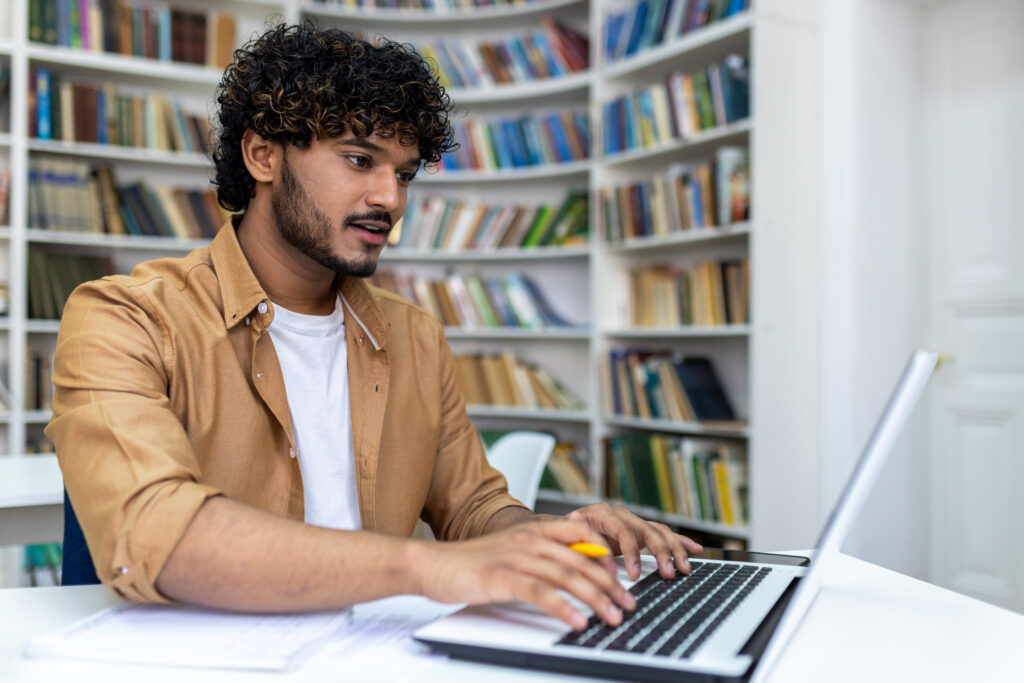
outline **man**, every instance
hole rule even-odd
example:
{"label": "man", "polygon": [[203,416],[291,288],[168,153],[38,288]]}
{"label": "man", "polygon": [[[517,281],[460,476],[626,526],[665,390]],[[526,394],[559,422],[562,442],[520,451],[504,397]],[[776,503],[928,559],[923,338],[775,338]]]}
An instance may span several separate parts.
{"label": "man", "polygon": [[[102,581],[128,599],[155,602],[173,600],[237,610],[272,611],[326,609],[394,594],[415,593],[442,601],[480,603],[521,598],[578,627],[586,618],[558,592],[565,590],[614,625],[635,602],[615,581],[611,560],[593,561],[567,548],[576,541],[606,545],[623,554],[631,575],[639,575],[639,548],[649,547],[666,577],[689,569],[687,557],[701,546],[617,507],[594,504],[559,519],[534,514],[508,495],[502,477],[488,465],[455,381],[452,358],[438,322],[410,303],[370,287],[359,278],[372,274],[389,231],[405,210],[407,188],[423,162],[432,165],[453,148],[448,99],[414,51],[387,41],[375,47],[335,29],[279,25],[238,52],[220,86],[216,182],[221,204],[241,213],[209,245],[185,257],[143,263],[129,276],[113,276],[81,286],[65,305],[55,361],[54,416],[46,432],[54,440],[68,489]],[[408,538],[421,516],[444,544]]]}

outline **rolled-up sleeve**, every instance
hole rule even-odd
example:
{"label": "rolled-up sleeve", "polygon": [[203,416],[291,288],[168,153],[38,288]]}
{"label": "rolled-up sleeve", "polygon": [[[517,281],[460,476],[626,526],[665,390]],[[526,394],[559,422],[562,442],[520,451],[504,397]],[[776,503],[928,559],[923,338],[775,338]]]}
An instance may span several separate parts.
{"label": "rolled-up sleeve", "polygon": [[69,299],[63,312],[54,361],[53,417],[45,432],[55,445],[68,494],[82,528],[100,580],[120,595],[138,602],[169,602],[155,587],[156,578],[203,501],[221,492],[200,482],[199,464],[181,421],[172,410],[168,391],[175,355],[165,326],[146,308],[144,294],[115,280],[101,280],[80,286]]}
{"label": "rolled-up sleeve", "polygon": [[435,325],[437,331],[438,359],[437,368],[439,373],[441,404],[438,454],[427,506],[427,520],[438,537],[448,540],[459,540],[482,535],[486,524],[496,512],[507,507],[526,507],[508,493],[506,480],[487,460],[478,432],[467,416],[465,401],[457,381],[452,353],[440,325]]}

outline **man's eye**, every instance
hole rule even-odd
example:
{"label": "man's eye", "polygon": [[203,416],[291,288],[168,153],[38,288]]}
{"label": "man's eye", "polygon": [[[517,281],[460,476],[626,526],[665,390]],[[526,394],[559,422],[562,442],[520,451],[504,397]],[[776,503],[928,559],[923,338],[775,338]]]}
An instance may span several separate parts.
{"label": "man's eye", "polygon": [[365,156],[359,156],[350,155],[346,157],[350,162],[359,167],[364,167],[368,165],[369,161]]}
{"label": "man's eye", "polygon": [[396,175],[401,182],[408,183],[412,182],[415,178],[417,174],[416,172],[398,172]]}

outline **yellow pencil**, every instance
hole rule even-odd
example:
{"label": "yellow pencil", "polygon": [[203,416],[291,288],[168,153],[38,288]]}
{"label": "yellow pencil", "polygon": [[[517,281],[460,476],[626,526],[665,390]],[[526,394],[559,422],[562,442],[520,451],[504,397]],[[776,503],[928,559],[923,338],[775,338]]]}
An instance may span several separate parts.
{"label": "yellow pencil", "polygon": [[588,557],[595,558],[602,557],[610,554],[610,549],[599,545],[585,542],[578,542],[569,545],[569,548]]}

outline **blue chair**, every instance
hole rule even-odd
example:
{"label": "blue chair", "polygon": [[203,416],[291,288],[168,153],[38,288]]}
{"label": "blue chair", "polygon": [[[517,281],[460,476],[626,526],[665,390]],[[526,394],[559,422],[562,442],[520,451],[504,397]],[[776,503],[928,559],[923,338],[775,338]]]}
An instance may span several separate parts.
{"label": "blue chair", "polygon": [[91,585],[100,583],[80,525],[65,488],[64,497],[64,532],[61,582],[63,586],[80,585]]}

